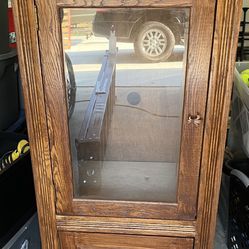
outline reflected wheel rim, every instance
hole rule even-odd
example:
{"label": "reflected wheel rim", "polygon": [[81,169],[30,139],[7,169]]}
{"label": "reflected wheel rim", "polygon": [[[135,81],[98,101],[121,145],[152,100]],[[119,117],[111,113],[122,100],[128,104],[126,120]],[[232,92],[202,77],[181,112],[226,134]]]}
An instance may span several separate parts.
{"label": "reflected wheel rim", "polygon": [[160,56],[165,52],[167,45],[167,39],[165,34],[162,30],[158,29],[151,29],[146,32],[145,33],[142,38],[142,44],[143,50],[146,55],[150,57],[156,57]]}

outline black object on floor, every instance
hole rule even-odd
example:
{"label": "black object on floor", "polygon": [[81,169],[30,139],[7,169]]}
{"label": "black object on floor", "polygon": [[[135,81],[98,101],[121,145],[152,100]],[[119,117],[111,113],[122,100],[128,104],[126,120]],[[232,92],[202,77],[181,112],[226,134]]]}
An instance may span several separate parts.
{"label": "black object on floor", "polygon": [[232,160],[228,162],[226,168],[231,170],[230,173],[230,180],[229,213],[228,236],[228,249],[249,249],[249,159],[244,159],[242,160]]}
{"label": "black object on floor", "polygon": [[41,242],[40,238],[39,233],[38,219],[37,214],[34,214],[19,230],[14,236],[2,249],[41,249]]}
{"label": "black object on floor", "polygon": [[1,39],[0,46],[0,54],[4,54],[9,52],[10,48],[9,47],[9,41],[8,24],[8,14],[7,16],[8,10],[8,1],[6,0],[4,1],[0,1],[0,35]]}
{"label": "black object on floor", "polygon": [[[2,248],[11,238],[27,221],[36,211],[35,193],[34,190],[32,170],[31,162],[29,153],[19,160],[15,161],[12,165],[5,170],[0,172],[0,242],[0,248]],[[0,132],[0,157],[8,151],[16,149],[18,142],[22,139],[26,139],[26,136],[18,134],[12,133]]]}
{"label": "black object on floor", "polygon": [[18,81],[17,60],[16,51],[12,49],[9,53],[5,54],[0,54],[0,130],[4,130],[14,124],[19,117],[20,106],[19,105],[19,94]]}

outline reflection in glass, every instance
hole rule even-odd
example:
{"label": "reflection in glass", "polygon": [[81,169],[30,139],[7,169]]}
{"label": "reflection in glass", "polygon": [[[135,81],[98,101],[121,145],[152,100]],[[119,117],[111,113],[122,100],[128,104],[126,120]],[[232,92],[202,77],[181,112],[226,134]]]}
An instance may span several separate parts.
{"label": "reflection in glass", "polygon": [[77,198],[115,200],[170,202],[175,204],[177,196],[177,188],[183,100],[186,48],[188,28],[189,10],[184,8],[180,9],[62,9],[62,29],[65,58],[66,87],[68,95],[68,103],[72,161],[74,180],[74,193]]}

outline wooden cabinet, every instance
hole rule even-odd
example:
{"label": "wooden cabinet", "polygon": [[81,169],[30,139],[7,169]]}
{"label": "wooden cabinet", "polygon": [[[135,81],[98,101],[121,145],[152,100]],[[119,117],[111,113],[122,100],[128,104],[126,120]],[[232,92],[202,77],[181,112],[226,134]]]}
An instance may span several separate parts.
{"label": "wooden cabinet", "polygon": [[221,0],[102,1],[40,0],[14,0],[14,6],[20,63],[31,148],[40,226],[43,248],[138,248],[211,249],[214,235],[219,187],[234,64],[239,25],[241,1]]}

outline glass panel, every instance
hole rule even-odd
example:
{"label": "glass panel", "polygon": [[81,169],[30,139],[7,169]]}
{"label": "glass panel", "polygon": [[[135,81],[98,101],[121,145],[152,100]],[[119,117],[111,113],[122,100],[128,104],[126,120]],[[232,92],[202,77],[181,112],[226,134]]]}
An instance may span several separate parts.
{"label": "glass panel", "polygon": [[62,24],[62,37],[64,46],[65,62],[65,83],[67,91],[70,134],[75,197],[87,199],[145,201],[177,203],[177,188],[179,165],[179,158],[185,75],[185,61],[187,49],[189,9],[185,8],[151,9],[129,9],[65,9],[61,10]]}

